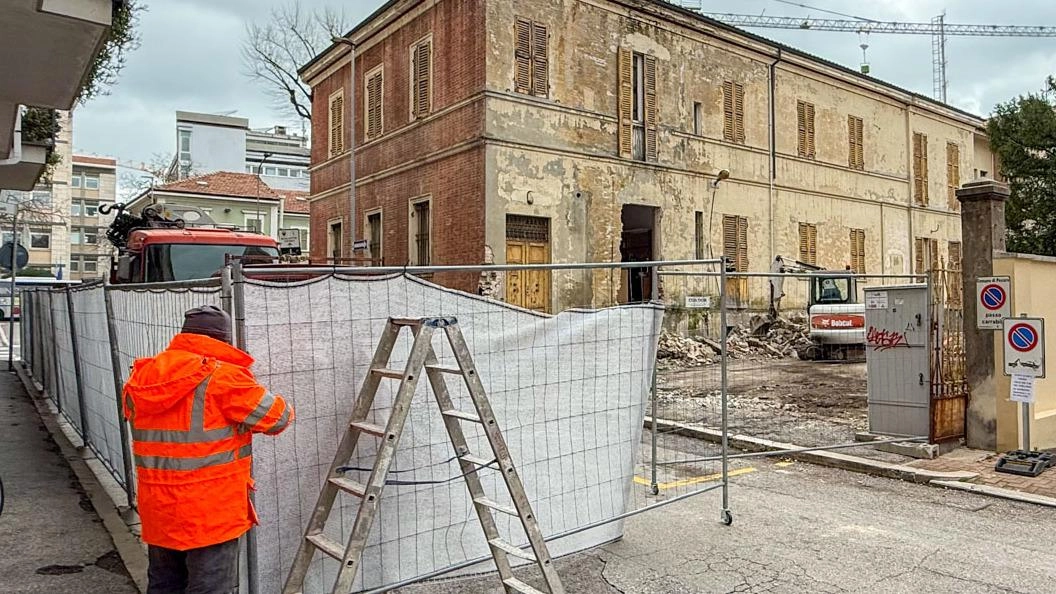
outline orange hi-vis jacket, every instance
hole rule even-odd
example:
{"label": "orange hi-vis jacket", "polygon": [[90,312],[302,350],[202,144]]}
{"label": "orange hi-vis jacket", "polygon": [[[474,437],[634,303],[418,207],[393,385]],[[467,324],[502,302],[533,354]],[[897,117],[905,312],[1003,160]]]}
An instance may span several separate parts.
{"label": "orange hi-vis jacket", "polygon": [[229,541],[244,534],[258,520],[248,496],[253,487],[251,476],[251,433],[280,434],[294,419],[293,409],[280,397],[272,394],[258,384],[248,368],[254,363],[248,354],[226,343],[200,334],[177,334],[167,349],[155,357],[137,360],[123,392],[125,415],[131,424],[138,489],[138,509],[142,523],[142,540],[148,544],[176,550],[189,550]]}

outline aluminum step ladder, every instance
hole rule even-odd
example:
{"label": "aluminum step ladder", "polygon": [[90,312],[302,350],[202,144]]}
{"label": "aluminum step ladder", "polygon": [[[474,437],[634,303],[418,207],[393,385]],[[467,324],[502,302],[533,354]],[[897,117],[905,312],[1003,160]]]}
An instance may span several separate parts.
{"label": "aluminum step ladder", "polygon": [[[332,594],[347,594],[351,592],[361,559],[422,370],[426,372],[499,574],[507,594],[564,594],[564,590],[506,445],[460,329],[455,318],[425,318],[405,319],[389,318],[354,408],[350,422],[338,448],[283,589],[284,594],[300,594],[316,549],[341,563]],[[360,503],[348,542],[342,545],[323,534],[337,495],[341,492],[358,498]],[[344,478],[343,469],[353,456],[359,439],[365,434],[379,440],[376,460],[366,485]],[[399,379],[400,384],[387,425],[383,427],[366,421],[382,379]],[[512,507],[500,504],[487,496],[477,472],[490,468],[502,475],[513,503]],[[530,546],[523,548],[502,540],[493,515],[497,512],[518,517]],[[535,562],[541,571],[547,590],[539,590],[514,577],[510,556]],[[491,457],[480,457],[470,452],[462,428],[463,422],[480,424],[492,449]],[[402,328],[409,328],[415,338],[404,370],[387,369],[393,348]],[[476,411],[456,410],[447,387],[445,375],[462,376]],[[436,330],[443,330],[458,364],[454,368],[440,366],[432,345],[432,339]]]}

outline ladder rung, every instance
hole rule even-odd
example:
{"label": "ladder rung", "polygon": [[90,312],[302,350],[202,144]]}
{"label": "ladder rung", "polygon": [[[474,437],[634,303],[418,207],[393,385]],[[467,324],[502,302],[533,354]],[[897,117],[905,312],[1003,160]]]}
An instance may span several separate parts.
{"label": "ladder rung", "polygon": [[342,560],[344,556],[344,547],[338,543],[332,540],[322,533],[307,536],[308,541],[325,554],[337,560]]}
{"label": "ladder rung", "polygon": [[420,326],[422,323],[422,319],[416,318],[389,318],[391,323],[397,326],[412,326],[410,327]]}
{"label": "ladder rung", "polygon": [[425,365],[426,369],[430,371],[434,371],[447,374],[458,375],[462,375],[462,369],[455,367],[446,367],[439,365]]}
{"label": "ladder rung", "polygon": [[475,456],[471,454],[466,454],[459,457],[460,460],[466,461],[481,467],[489,466],[497,461],[496,459],[489,460]]}
{"label": "ladder rung", "polygon": [[502,540],[497,538],[488,541],[489,545],[505,552],[510,555],[530,561],[536,561],[535,557],[532,552],[524,550]]}
{"label": "ladder rung", "polygon": [[348,493],[356,496],[363,497],[366,492],[366,486],[353,480],[341,477],[332,477],[328,479],[331,484]]}
{"label": "ladder rung", "polygon": [[354,421],[350,423],[350,427],[354,429],[358,429],[359,431],[380,437],[386,436],[386,428],[381,426],[364,421]]}
{"label": "ladder rung", "polygon": [[478,415],[471,413],[458,410],[446,410],[442,411],[442,415],[456,418],[472,422],[483,423],[481,419]]}
{"label": "ladder rung", "polygon": [[503,581],[504,584],[518,592],[526,594],[545,594],[545,593],[516,578],[511,577]]}
{"label": "ladder rung", "polygon": [[370,370],[372,374],[373,373],[381,376],[386,378],[397,379],[402,379],[406,373],[404,371],[400,370],[381,368],[375,368]]}
{"label": "ladder rung", "polygon": [[513,516],[517,516],[519,515],[516,509],[512,507],[505,506],[487,498],[488,497],[480,497],[473,499],[474,503],[493,510]]}

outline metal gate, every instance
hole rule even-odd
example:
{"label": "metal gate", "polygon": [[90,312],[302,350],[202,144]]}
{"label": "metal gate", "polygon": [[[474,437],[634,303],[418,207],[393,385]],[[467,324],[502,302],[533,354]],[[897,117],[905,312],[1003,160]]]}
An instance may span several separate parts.
{"label": "metal gate", "polygon": [[966,361],[964,343],[964,307],[962,273],[958,265],[948,269],[943,267],[931,271],[929,282],[931,289],[931,355],[930,359],[931,383],[929,441],[934,444],[962,438],[965,434],[966,414],[969,392],[966,376]]}

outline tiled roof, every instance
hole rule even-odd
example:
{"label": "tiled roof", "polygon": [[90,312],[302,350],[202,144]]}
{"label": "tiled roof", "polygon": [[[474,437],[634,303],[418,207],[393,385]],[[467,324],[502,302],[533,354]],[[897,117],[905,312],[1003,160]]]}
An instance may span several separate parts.
{"label": "tiled roof", "polygon": [[310,214],[310,206],[307,198],[310,192],[286,190],[281,191],[284,196],[284,211],[288,213],[301,214]]}
{"label": "tiled roof", "polygon": [[283,193],[278,192],[259,179],[256,175],[247,173],[225,172],[217,172],[186,179],[156,187],[154,191],[163,191],[242,198],[258,198],[277,201],[283,197]]}
{"label": "tiled roof", "polygon": [[91,164],[112,167],[117,167],[117,161],[111,158],[74,155],[73,158],[73,163],[84,164]]}

